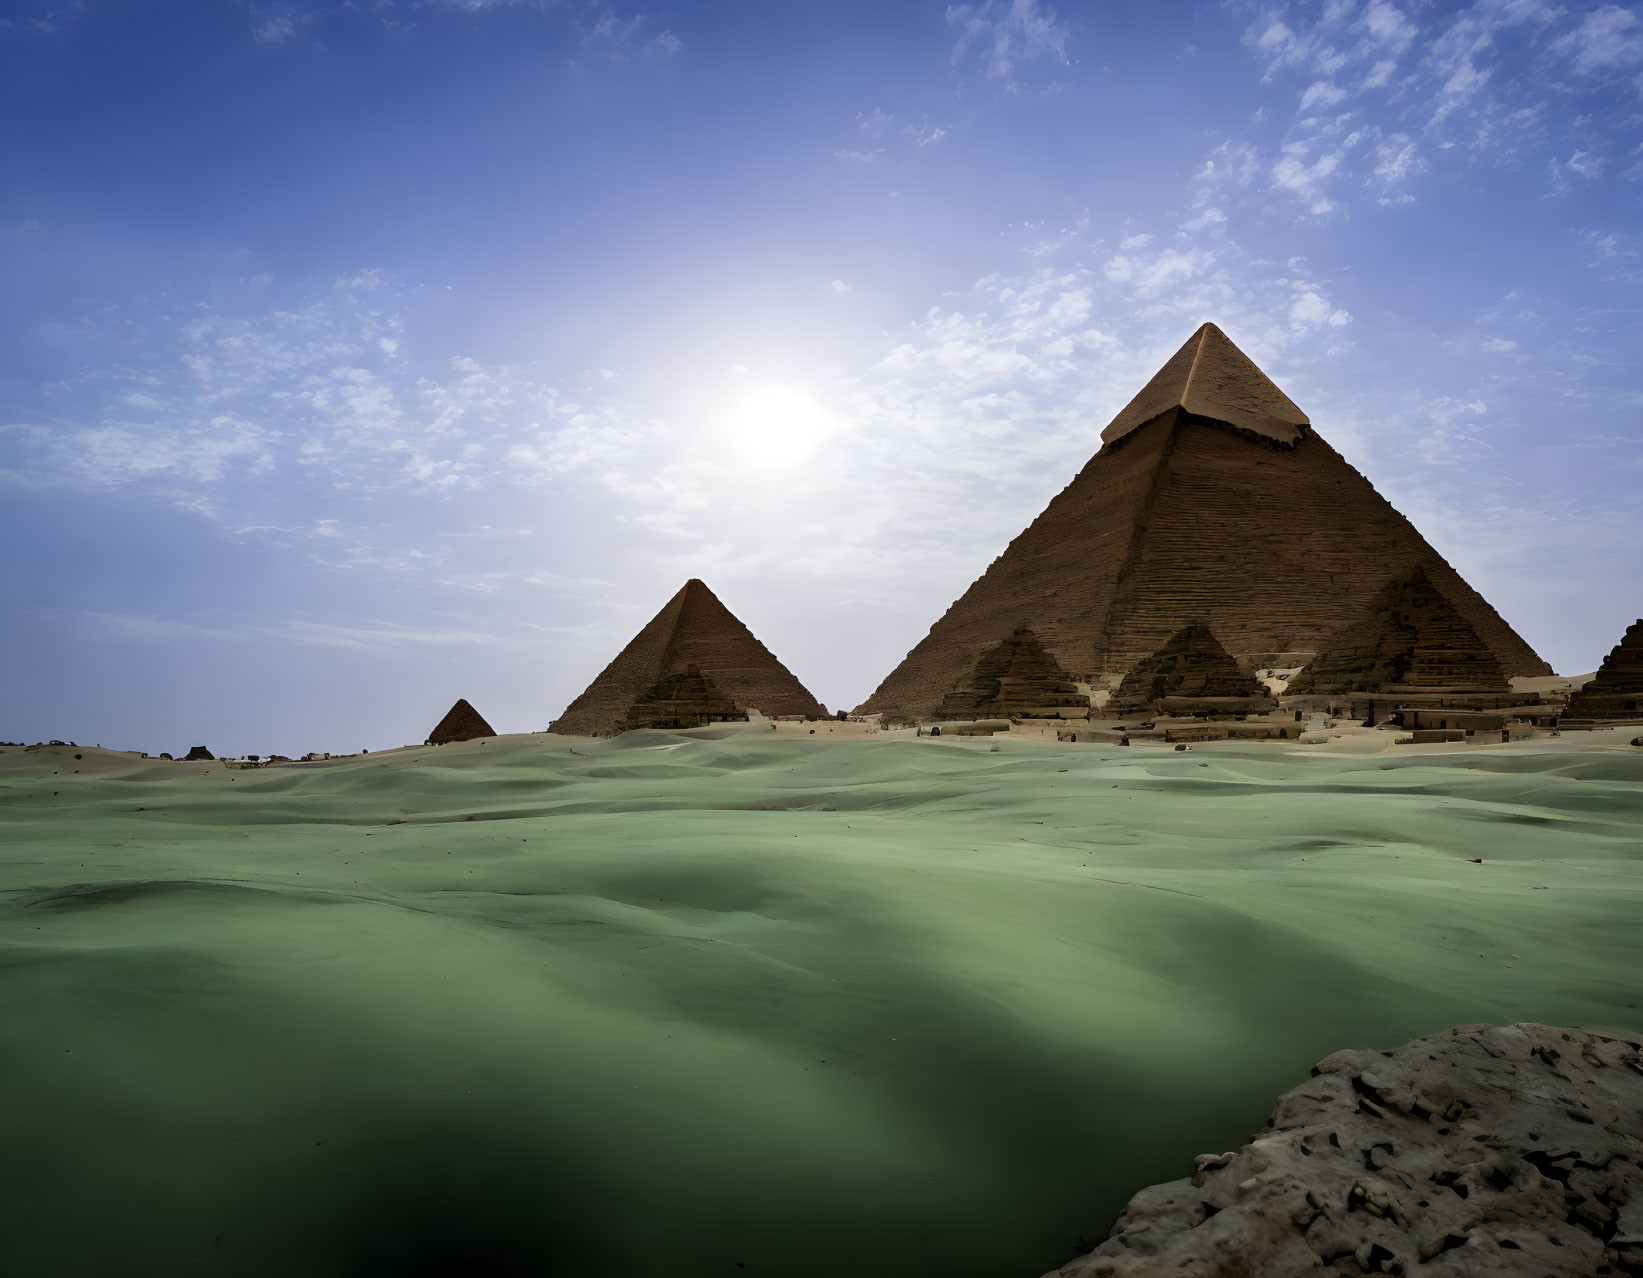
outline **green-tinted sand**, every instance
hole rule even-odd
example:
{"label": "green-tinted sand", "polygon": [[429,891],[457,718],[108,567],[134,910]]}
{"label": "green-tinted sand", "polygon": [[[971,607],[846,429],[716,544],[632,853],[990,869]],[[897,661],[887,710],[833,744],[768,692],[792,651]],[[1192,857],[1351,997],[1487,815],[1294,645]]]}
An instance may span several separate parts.
{"label": "green-tinted sand", "polygon": [[1260,745],[1202,747],[1185,754],[1029,743],[780,740],[730,728],[587,744],[532,736],[256,772],[63,750],[0,753],[0,1095],[0,1272],[13,1275],[469,1273],[1035,1276],[1101,1235],[1128,1194],[1244,1139],[1314,1060],[1341,1046],[1389,1046],[1458,1022],[1531,1020],[1643,1028],[1643,752],[1623,746],[1635,730],[1449,755],[1330,754]]}

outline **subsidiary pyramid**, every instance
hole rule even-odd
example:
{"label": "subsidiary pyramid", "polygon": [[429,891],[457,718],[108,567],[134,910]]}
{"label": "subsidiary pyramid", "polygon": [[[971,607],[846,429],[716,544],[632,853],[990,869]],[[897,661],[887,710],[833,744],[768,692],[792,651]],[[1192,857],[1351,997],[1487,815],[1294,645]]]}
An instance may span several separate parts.
{"label": "subsidiary pyramid", "polygon": [[1206,619],[1227,651],[1247,668],[1304,661],[1346,621],[1361,617],[1386,576],[1423,567],[1509,674],[1549,675],[1549,667],[1366,480],[1319,436],[1307,418],[1218,328],[1205,324],[1103,431],[1103,446],[1079,474],[951,607],[858,711],[883,713],[888,723],[928,720],[986,650],[1027,626],[1061,667],[1082,683],[1122,676],[1192,622]]}
{"label": "subsidiary pyramid", "polygon": [[744,718],[750,709],[771,717],[790,715],[825,718],[828,712],[700,580],[690,579],[548,729],[566,735],[612,735],[625,729],[630,713],[652,689],[671,675],[688,673],[691,667],[712,682],[718,696],[729,700]]}
{"label": "subsidiary pyramid", "polygon": [[1475,629],[1433,582],[1421,566],[1389,582],[1371,599],[1367,616],[1342,628],[1326,642],[1321,653],[1288,684],[1286,691],[1291,695],[1339,694],[1363,691],[1404,690],[1504,690],[1510,686],[1501,665]]}
{"label": "subsidiary pyramid", "polygon": [[1626,632],[1621,641],[1607,656],[1593,679],[1573,694],[1566,709],[1568,718],[1627,720],[1635,721],[1643,718],[1643,619],[1639,619]]}
{"label": "subsidiary pyramid", "polygon": [[425,743],[429,745],[440,745],[498,735],[466,699],[459,699],[429,735]]}
{"label": "subsidiary pyramid", "polygon": [[1013,716],[1043,718],[1059,718],[1062,710],[1077,710],[1081,715],[1089,709],[1088,697],[1044,649],[1030,629],[1018,628],[1007,638],[981,655],[972,669],[964,687],[946,694],[934,717],[945,720]]}
{"label": "subsidiary pyramid", "polygon": [[1163,697],[1268,699],[1268,691],[1226,651],[1206,624],[1196,623],[1178,630],[1160,650],[1140,662],[1126,675],[1105,709],[1108,715],[1122,715],[1147,711]]}
{"label": "subsidiary pyramid", "polygon": [[649,729],[679,729],[705,726],[709,723],[748,719],[748,713],[723,694],[714,681],[692,664],[664,677],[644,692],[629,710],[623,724],[623,730]]}

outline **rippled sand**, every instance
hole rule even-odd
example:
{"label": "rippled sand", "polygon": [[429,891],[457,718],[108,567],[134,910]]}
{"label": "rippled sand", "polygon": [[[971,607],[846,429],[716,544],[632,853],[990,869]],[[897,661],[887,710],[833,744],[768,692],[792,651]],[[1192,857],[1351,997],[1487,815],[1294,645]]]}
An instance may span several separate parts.
{"label": "rippled sand", "polygon": [[1635,728],[1439,756],[1224,744],[1178,753],[1022,742],[791,739],[730,728],[587,743],[537,735],[249,772],[72,749],[0,752],[0,1094],[0,1273],[1037,1275],[1100,1234],[1135,1188],[1181,1174],[1193,1153],[1236,1146],[1314,1060],[1343,1045],[1387,1047],[1458,1022],[1527,1020],[1643,1028],[1643,751],[1625,746]]}

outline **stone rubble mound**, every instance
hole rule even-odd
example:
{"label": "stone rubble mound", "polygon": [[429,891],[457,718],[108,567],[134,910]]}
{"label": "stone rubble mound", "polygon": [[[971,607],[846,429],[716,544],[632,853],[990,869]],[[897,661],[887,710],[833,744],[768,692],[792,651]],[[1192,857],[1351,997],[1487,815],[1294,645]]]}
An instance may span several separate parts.
{"label": "stone rubble mound", "polygon": [[1236,1152],[1199,1156],[1192,1177],[1144,1189],[1126,1205],[1106,1242],[1045,1278],[1287,1278],[1291,1275],[1379,1273],[1424,1278],[1614,1278],[1643,1274],[1643,1036],[1523,1024],[1463,1026],[1410,1042],[1396,1051],[1342,1050],[1318,1063],[1310,1080],[1280,1097],[1265,1130]]}

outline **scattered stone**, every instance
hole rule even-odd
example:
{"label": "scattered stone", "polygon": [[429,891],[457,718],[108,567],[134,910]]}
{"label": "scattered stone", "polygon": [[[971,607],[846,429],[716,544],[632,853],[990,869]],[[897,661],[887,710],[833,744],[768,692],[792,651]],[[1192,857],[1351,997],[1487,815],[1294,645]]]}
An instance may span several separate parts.
{"label": "scattered stone", "polygon": [[1436,1278],[1616,1278],[1643,1273],[1643,1041],[1602,1032],[1522,1024],[1464,1026],[1414,1041],[1393,1052],[1342,1050],[1315,1065],[1311,1079],[1280,1097],[1265,1130],[1235,1153],[1199,1157],[1191,1178],[1143,1189],[1125,1207],[1106,1242],[1045,1278],[1285,1278],[1289,1275],[1385,1273]]}

